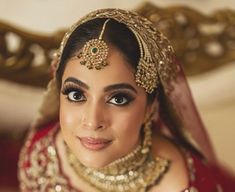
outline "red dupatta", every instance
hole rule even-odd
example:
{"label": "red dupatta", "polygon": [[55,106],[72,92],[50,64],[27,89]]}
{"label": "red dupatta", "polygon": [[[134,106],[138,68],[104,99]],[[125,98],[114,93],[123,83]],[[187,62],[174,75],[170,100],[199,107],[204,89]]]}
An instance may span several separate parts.
{"label": "red dupatta", "polygon": [[178,72],[175,78],[171,80],[167,83],[162,83],[162,92],[160,93],[159,110],[159,120],[160,124],[164,129],[168,129],[173,137],[179,142],[183,144],[188,144],[192,146],[202,153],[203,156],[213,164],[217,163],[213,148],[205,128],[201,119],[198,112],[191,93],[190,89],[183,71],[181,65],[175,57],[172,63],[177,66]]}

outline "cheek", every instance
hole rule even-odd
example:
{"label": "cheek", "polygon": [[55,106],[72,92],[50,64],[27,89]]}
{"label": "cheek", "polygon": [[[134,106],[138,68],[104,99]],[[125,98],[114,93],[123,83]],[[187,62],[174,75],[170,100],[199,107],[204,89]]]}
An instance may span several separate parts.
{"label": "cheek", "polygon": [[117,125],[113,127],[116,127],[115,131],[120,140],[125,141],[125,143],[130,142],[136,142],[136,141],[139,137],[140,129],[143,123],[144,119],[144,107],[143,107],[137,106],[139,107],[135,107],[131,108],[124,113],[119,114],[115,119],[114,125],[115,124]]}
{"label": "cheek", "polygon": [[74,107],[73,108],[71,104],[69,104],[63,97],[60,101],[60,124],[62,132],[64,136],[64,137],[68,137],[75,134],[74,132],[80,121],[79,117],[80,117],[78,109]]}

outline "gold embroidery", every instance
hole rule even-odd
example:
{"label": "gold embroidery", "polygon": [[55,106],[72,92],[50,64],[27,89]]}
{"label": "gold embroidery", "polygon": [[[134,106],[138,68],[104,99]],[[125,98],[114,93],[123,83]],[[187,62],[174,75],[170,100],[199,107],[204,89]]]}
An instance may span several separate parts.
{"label": "gold embroidery", "polygon": [[[194,161],[190,153],[191,152],[189,152],[186,150],[182,148],[181,149],[182,153],[183,152],[185,159],[188,172],[190,182],[192,182],[196,180],[195,172],[196,172],[195,168]],[[193,186],[190,186],[190,187],[184,190],[184,192],[198,192],[197,188]]]}
{"label": "gold embroidery", "polygon": [[186,157],[187,165],[189,172],[190,181],[192,182],[196,180],[195,171],[196,171],[194,165],[194,161],[190,154],[187,152],[186,153]]}
{"label": "gold embroidery", "polygon": [[57,130],[55,126],[52,130],[50,130],[47,136],[35,142],[32,148],[30,153],[29,150],[29,146],[32,141],[35,132],[33,130],[30,134],[22,150],[20,155],[19,168],[19,172],[20,188],[22,192],[31,191],[36,192],[34,191],[43,192],[47,191],[66,192],[77,192],[76,190],[70,187],[69,182],[63,174],[61,173],[59,165],[59,161],[56,150],[54,140],[54,136]]}

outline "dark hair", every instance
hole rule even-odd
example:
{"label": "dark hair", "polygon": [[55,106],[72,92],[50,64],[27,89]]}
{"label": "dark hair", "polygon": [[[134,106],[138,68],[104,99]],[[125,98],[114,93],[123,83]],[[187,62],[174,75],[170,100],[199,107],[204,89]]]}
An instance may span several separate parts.
{"label": "dark hair", "polygon": [[[140,51],[138,43],[135,36],[131,30],[124,24],[117,21],[111,18],[107,24],[103,35],[103,39],[109,44],[110,44],[119,50],[130,65],[136,70],[140,57]],[[56,73],[57,84],[60,89],[62,78],[66,64],[71,57],[75,56],[78,52],[84,45],[88,41],[94,38],[98,38],[106,18],[98,18],[86,22],[82,24],[73,31],[66,44],[63,51],[59,65],[59,67]],[[152,94],[148,94],[148,102],[152,102],[156,96],[156,90]]]}

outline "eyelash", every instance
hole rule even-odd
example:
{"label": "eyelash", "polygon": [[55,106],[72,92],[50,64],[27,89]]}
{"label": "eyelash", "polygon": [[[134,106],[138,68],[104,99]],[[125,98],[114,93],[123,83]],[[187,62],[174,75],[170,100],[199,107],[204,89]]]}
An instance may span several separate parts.
{"label": "eyelash", "polygon": [[62,94],[67,96],[68,101],[73,102],[80,102],[84,101],[84,99],[80,101],[76,101],[69,98],[69,94],[73,92],[78,93],[79,93],[79,96],[85,97],[84,94],[84,92],[79,88],[75,85],[71,84],[73,85],[66,85],[63,87],[61,93],[62,91]]}
{"label": "eyelash", "polygon": [[[82,102],[87,100],[84,95],[84,91],[83,91],[78,87],[77,86],[72,84],[68,84],[63,87],[61,91],[63,95],[66,95],[69,102]],[[120,107],[125,106],[129,104],[135,99],[131,94],[124,92],[114,92],[111,97],[110,96],[107,103]],[[69,94],[73,92],[78,93],[79,93],[79,96],[81,96],[85,99],[79,100],[73,100],[69,98]],[[121,98],[125,100],[126,100],[126,102],[121,104],[116,104],[112,102],[109,102],[113,99],[117,98],[115,99],[119,98],[119,99]]]}
{"label": "eyelash", "polygon": [[[128,93],[120,92],[116,92],[118,93],[114,93],[111,97],[112,98],[108,99],[108,103],[113,104],[111,105],[121,106],[119,107],[125,106],[131,103],[134,99],[134,97]],[[122,104],[117,104],[110,102],[111,100],[116,98],[117,99],[118,97],[123,99],[124,97],[126,101],[126,102]]]}

